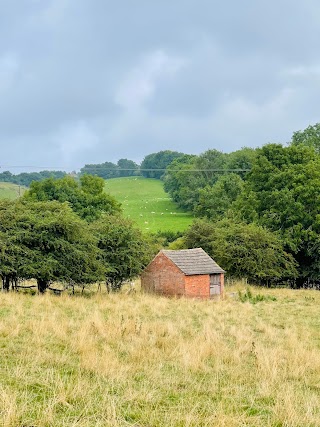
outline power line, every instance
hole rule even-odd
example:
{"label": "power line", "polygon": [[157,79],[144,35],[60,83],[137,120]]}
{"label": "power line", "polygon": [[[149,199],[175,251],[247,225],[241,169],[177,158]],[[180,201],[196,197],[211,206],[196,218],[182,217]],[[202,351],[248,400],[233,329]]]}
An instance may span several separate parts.
{"label": "power line", "polygon": [[38,166],[14,165],[0,165],[1,170],[2,169],[7,168],[14,169],[12,168],[27,169],[60,169],[58,170],[64,169],[64,167],[58,166]]}
{"label": "power line", "polygon": [[[252,169],[139,169],[139,171],[156,171],[175,172],[248,172]],[[123,169],[121,170],[125,170],[127,169]]]}
{"label": "power line", "polygon": [[[88,170],[92,170],[97,171],[101,170],[108,171],[114,171],[112,172],[121,171],[148,172],[248,172],[252,169],[237,168],[239,169],[224,169],[220,168],[210,169],[177,169],[155,168],[139,168],[135,169],[131,168],[122,168],[118,167],[112,168],[108,168],[100,167],[102,168],[91,166],[93,167],[83,167],[83,169]],[[0,166],[1,169],[7,168],[14,169],[12,168],[27,169],[38,169],[47,170],[52,169],[60,171],[64,169],[63,167],[55,166],[41,166],[9,165]]]}

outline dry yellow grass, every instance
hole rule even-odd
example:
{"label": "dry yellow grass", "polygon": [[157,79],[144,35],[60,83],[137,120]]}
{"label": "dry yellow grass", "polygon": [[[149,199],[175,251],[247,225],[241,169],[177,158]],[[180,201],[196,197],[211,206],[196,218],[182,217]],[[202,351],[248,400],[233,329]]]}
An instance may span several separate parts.
{"label": "dry yellow grass", "polygon": [[264,301],[256,304],[242,303],[235,298],[228,297],[223,301],[176,300],[138,294],[132,295],[97,295],[90,298],[47,295],[37,296],[14,294],[0,294],[0,425],[7,427],[75,426],[80,427],[104,426],[168,427],[172,426],[217,427],[249,426],[300,427],[320,426],[320,291],[260,290],[252,291],[276,296],[277,301]]}

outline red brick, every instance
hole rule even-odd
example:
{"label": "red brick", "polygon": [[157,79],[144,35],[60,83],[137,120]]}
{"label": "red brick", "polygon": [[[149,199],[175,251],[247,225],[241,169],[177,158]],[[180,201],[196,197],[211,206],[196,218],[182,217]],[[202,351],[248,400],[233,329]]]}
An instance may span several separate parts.
{"label": "red brick", "polygon": [[[148,266],[142,274],[141,279],[141,284],[142,290],[148,293],[153,293],[170,296],[184,296],[194,298],[201,298],[206,299],[210,298],[210,275],[199,275],[187,276],[168,258],[161,252],[160,252]],[[223,294],[224,288],[224,274],[221,274],[221,294]]]}

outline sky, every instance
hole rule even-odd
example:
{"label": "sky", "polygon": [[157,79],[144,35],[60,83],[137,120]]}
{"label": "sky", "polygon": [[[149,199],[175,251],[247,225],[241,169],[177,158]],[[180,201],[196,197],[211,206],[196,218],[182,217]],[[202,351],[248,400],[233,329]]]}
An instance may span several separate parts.
{"label": "sky", "polygon": [[320,37],[320,2],[315,0],[118,0],[0,0],[0,170],[26,171],[51,168],[78,171],[84,164],[113,162],[125,157],[140,163],[147,154],[163,150],[172,150],[195,154],[214,148],[228,153],[245,146],[256,147],[271,142],[289,142],[293,133],[319,121],[320,73],[319,41]]}

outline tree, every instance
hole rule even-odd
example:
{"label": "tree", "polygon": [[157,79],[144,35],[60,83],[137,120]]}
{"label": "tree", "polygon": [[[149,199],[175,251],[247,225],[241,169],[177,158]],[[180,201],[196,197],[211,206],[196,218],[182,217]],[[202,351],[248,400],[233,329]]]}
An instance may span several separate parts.
{"label": "tree", "polygon": [[167,168],[166,173],[164,177],[164,189],[179,206],[180,207],[185,209],[189,209],[192,204],[193,197],[189,197],[185,194],[192,188],[192,182],[194,174],[190,171],[194,168],[194,161],[196,157],[195,155],[188,155],[186,154],[174,160]]}
{"label": "tree", "polygon": [[118,167],[117,165],[111,162],[105,162],[101,164],[87,164],[82,168],[80,170],[80,176],[88,174],[91,175],[100,177],[104,179],[106,179],[115,178],[119,176],[119,172]]}
{"label": "tree", "polygon": [[320,209],[320,158],[312,147],[301,145],[292,145],[288,147],[284,147],[278,144],[269,144],[258,150],[258,157],[250,172],[246,178],[245,189],[231,207],[235,216],[248,222],[253,220],[281,236],[285,244],[286,250],[293,254],[299,265],[299,275],[298,286],[302,285],[305,280],[318,278],[318,272],[316,251],[310,248],[317,247],[317,242],[320,231],[319,213]]}
{"label": "tree", "polygon": [[28,191],[23,195],[24,200],[35,201],[51,201],[56,200],[62,203],[66,202],[70,203],[71,208],[82,218],[89,222],[95,220],[100,217],[103,213],[114,214],[121,211],[120,204],[110,195],[104,191],[104,179],[94,176],[84,175],[80,177],[80,182],[69,176],[59,179],[49,178],[41,182],[33,182]]}
{"label": "tree", "polygon": [[12,284],[12,287],[16,286],[19,279],[25,277],[26,266],[30,262],[31,256],[31,251],[26,247],[21,244],[21,242],[15,240],[13,233],[8,234],[8,233],[0,230],[0,275],[2,279],[2,288],[8,292],[10,288],[10,284]]}
{"label": "tree", "polygon": [[3,289],[8,291],[11,283],[13,285],[17,283],[18,279],[27,277],[32,257],[32,251],[24,242],[22,237],[27,234],[27,230],[31,228],[32,219],[28,209],[21,209],[19,203],[8,201],[0,201],[0,242],[1,246],[0,253],[0,273],[3,283]]}
{"label": "tree", "polygon": [[25,172],[15,175],[8,171],[4,171],[3,173],[0,173],[0,181],[7,182],[11,182],[15,184],[26,186],[30,185],[32,181],[41,181],[47,178],[61,178],[67,174],[62,171],[49,171],[43,170],[45,171],[27,173]]}
{"label": "tree", "polygon": [[101,252],[101,259],[106,268],[105,278],[107,287],[110,290],[116,291],[120,289],[123,283],[136,277],[148,263],[152,259],[153,253],[153,249],[149,240],[143,236],[140,230],[134,227],[131,221],[118,216],[105,216],[97,221],[92,223],[90,227],[92,233],[98,240],[98,246]]}
{"label": "tree", "polygon": [[135,176],[139,174],[139,167],[134,161],[126,159],[120,159],[117,163],[117,165],[119,169],[119,175],[120,177],[124,177]]}
{"label": "tree", "polygon": [[[175,151],[166,150],[146,155],[141,164],[141,173],[144,177],[149,178],[161,179],[165,173],[165,169],[174,161],[172,160],[179,158],[185,154],[177,152]],[[147,170],[151,168],[153,170]],[[156,170],[159,169],[159,171]]]}
{"label": "tree", "polygon": [[293,257],[285,251],[283,242],[276,234],[269,231],[263,227],[255,224],[247,224],[234,221],[230,219],[226,219],[215,223],[205,220],[196,220],[186,233],[184,239],[185,244],[187,248],[202,247],[211,256],[226,270],[229,277],[242,278],[246,278],[254,283],[267,284],[281,280],[289,279],[293,281],[297,276],[296,263]]}
{"label": "tree", "polygon": [[[250,171],[255,163],[258,154],[256,149],[251,148],[247,147],[243,147],[242,149],[226,154],[226,169],[233,170],[240,169],[244,169]],[[236,173],[244,180],[246,179],[247,173],[246,171],[240,172],[240,171]]]}
{"label": "tree", "polygon": [[172,162],[167,168],[164,187],[165,189],[181,208],[192,211],[199,205],[200,190],[208,186],[214,185],[225,168],[227,159],[225,154],[215,149],[207,151],[199,156],[184,156]]}
{"label": "tree", "polygon": [[1,173],[0,174],[0,181],[3,182],[9,182],[16,183],[15,180],[15,175],[14,175],[9,171],[5,171]]}
{"label": "tree", "polygon": [[302,145],[314,148],[317,153],[320,154],[320,123],[316,123],[315,125],[311,125],[306,128],[305,130],[301,131],[297,131],[293,133],[291,144],[295,146],[298,145]]}
{"label": "tree", "polygon": [[199,204],[195,207],[194,212],[197,216],[205,217],[216,220],[221,219],[226,212],[230,209],[232,203],[236,200],[243,190],[245,184],[238,174],[230,173],[219,177],[216,183],[212,186],[207,185],[207,186],[199,190]]}
{"label": "tree", "polygon": [[104,274],[104,267],[99,260],[99,251],[96,240],[90,231],[86,222],[81,220],[72,210],[68,204],[55,201],[47,202],[37,202],[17,201],[0,205],[0,237],[2,241],[1,264],[1,277],[28,278],[33,278],[37,280],[39,292],[43,293],[52,281],[74,282],[78,284],[87,284],[95,282],[103,278]]}

